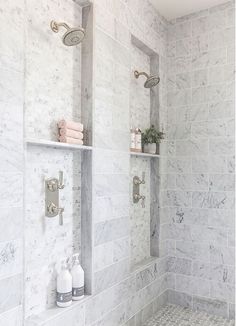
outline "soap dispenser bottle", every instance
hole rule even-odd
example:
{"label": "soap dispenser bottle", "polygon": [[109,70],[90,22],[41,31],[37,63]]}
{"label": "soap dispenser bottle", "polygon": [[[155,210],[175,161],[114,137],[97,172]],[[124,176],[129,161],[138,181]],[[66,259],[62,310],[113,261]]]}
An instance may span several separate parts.
{"label": "soap dispenser bottle", "polygon": [[80,264],[79,258],[79,254],[74,254],[73,257],[73,266],[71,270],[72,280],[72,299],[76,301],[82,299],[84,296],[84,272]]}
{"label": "soap dispenser bottle", "polygon": [[71,305],[72,301],[72,277],[67,264],[66,260],[63,260],[61,265],[61,269],[57,277],[57,289],[56,300],[57,306],[62,307],[67,307]]}

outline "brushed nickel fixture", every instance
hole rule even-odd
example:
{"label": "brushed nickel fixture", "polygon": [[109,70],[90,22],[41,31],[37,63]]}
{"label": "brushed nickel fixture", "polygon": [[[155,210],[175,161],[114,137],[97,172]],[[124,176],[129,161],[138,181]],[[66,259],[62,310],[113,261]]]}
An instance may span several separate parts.
{"label": "brushed nickel fixture", "polygon": [[134,74],[135,78],[137,79],[140,77],[138,76],[144,75],[147,79],[144,84],[144,87],[147,88],[151,88],[159,84],[160,80],[160,77],[155,75],[149,75],[145,72],[139,72],[136,70],[135,69]]}
{"label": "brushed nickel fixture", "polygon": [[138,176],[134,176],[133,179],[133,203],[137,203],[141,200],[142,209],[143,208],[145,208],[145,196],[141,195],[140,194],[140,186],[141,184],[145,184],[145,172],[143,172],[142,175],[142,181]]}
{"label": "brushed nickel fixture", "polygon": [[64,208],[60,208],[59,205],[59,190],[63,189],[64,187],[63,176],[63,172],[59,170],[59,178],[52,178],[45,180],[45,214],[46,216],[51,218],[56,216],[59,215],[59,224],[63,226],[63,216]]}
{"label": "brushed nickel fixture", "polygon": [[67,24],[63,22],[59,22],[59,23],[53,20],[52,20],[50,24],[50,26],[53,32],[58,33],[60,27],[64,27],[67,31],[65,33],[62,38],[64,45],[69,46],[75,46],[82,42],[83,39],[85,35],[85,31],[84,29],[80,27],[70,28]]}

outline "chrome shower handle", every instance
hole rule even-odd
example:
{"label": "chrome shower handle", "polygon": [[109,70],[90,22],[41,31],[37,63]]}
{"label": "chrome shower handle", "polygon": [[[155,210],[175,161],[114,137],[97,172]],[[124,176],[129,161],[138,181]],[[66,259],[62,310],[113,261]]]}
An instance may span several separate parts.
{"label": "chrome shower handle", "polygon": [[66,186],[64,184],[63,171],[59,171],[58,187],[58,189],[62,189]]}

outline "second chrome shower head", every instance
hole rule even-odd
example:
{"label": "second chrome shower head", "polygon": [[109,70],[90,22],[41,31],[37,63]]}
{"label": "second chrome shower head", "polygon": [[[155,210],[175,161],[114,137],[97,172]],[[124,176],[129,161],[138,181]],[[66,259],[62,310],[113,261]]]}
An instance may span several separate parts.
{"label": "second chrome shower head", "polygon": [[144,84],[144,87],[147,88],[151,88],[157,85],[160,81],[160,77],[155,75],[154,76],[150,75],[146,74],[148,73],[142,72],[138,72],[136,69],[134,72],[135,79],[136,78],[138,79],[140,75],[144,75],[147,79]]}
{"label": "second chrome shower head", "polygon": [[85,30],[82,28],[81,27],[71,28],[65,23],[64,22],[58,23],[54,21],[51,21],[50,26],[53,32],[58,33],[60,27],[64,27],[67,30],[63,36],[62,40],[65,46],[75,46],[82,42],[83,39],[85,35]]}

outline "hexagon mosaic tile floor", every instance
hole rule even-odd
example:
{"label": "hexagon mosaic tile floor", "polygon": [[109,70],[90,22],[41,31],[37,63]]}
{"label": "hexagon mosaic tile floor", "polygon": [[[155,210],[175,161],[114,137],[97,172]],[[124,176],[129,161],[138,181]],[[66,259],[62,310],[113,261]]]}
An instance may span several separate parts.
{"label": "hexagon mosaic tile floor", "polygon": [[195,312],[189,309],[178,306],[168,305],[163,308],[153,317],[146,322],[143,326],[235,326],[235,321],[222,318],[207,314],[203,312]]}

